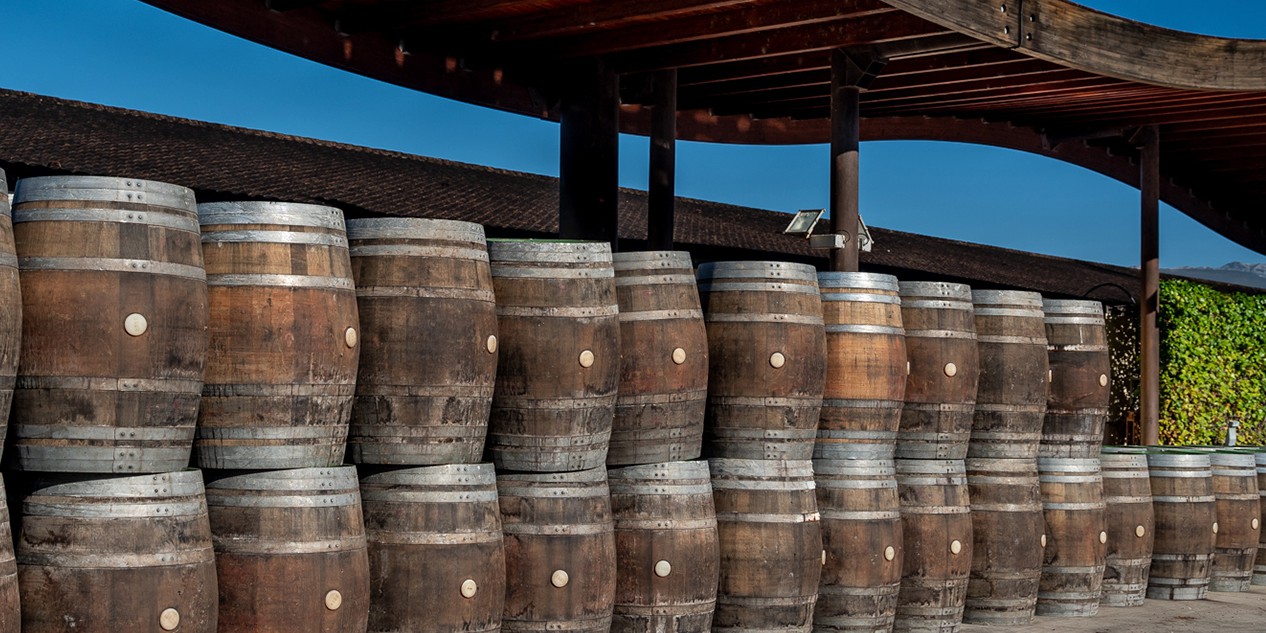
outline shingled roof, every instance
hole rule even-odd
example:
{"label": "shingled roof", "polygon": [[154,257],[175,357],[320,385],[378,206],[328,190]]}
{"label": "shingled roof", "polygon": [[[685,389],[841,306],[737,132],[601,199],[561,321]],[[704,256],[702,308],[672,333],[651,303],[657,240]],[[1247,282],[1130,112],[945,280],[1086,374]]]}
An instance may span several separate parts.
{"label": "shingled roof", "polygon": [[[492,236],[545,236],[557,233],[558,179],[408,154],[189,120],[11,91],[0,91],[0,164],[12,178],[46,174],[85,174],[126,176],[178,183],[193,188],[201,200],[234,199],[269,199],[321,203],[341,207],[349,216],[386,215],[458,219],[484,224]],[[1050,295],[1097,298],[1110,303],[1128,302],[1138,291],[1137,272],[1131,269],[874,228],[875,250],[862,256],[863,269],[893,273],[903,278],[961,281],[979,287],[1030,289]],[[776,259],[826,264],[821,253],[809,249],[805,240],[780,234],[789,216],[777,212],[682,198],[677,203],[676,239],[680,247],[692,251],[697,261],[721,259]],[[625,188],[620,191],[620,233],[622,249],[635,250],[646,237],[646,193]]]}

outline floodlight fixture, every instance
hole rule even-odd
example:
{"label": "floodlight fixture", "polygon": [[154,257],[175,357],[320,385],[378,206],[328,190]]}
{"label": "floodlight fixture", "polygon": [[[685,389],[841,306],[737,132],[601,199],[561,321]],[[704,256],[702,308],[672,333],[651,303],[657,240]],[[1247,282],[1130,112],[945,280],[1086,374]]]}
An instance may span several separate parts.
{"label": "floodlight fixture", "polygon": [[807,238],[811,236],[816,225],[825,213],[825,209],[819,209],[815,210],[798,210],[783,233],[793,235],[798,235]]}

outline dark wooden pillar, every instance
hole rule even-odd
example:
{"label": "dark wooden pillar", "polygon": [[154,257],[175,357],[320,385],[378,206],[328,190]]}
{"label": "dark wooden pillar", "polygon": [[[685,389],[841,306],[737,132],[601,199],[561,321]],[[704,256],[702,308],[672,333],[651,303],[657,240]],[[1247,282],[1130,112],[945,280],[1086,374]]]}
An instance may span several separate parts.
{"label": "dark wooden pillar", "polygon": [[601,59],[586,59],[573,64],[563,79],[560,103],[560,189],[559,234],[563,239],[579,239],[611,242],[614,248],[617,240],[618,210],[618,77]]}
{"label": "dark wooden pillar", "polygon": [[1140,305],[1140,413],[1143,445],[1159,444],[1159,403],[1160,345],[1157,321],[1159,297],[1159,265],[1158,222],[1160,174],[1159,131],[1154,125],[1140,130],[1139,141],[1141,152],[1140,165],[1141,215],[1141,258],[1140,263],[1142,294]]}
{"label": "dark wooden pillar", "polygon": [[656,72],[652,78],[654,95],[652,111],[649,163],[648,206],[648,227],[647,250],[673,250],[675,190],[675,151],[677,96],[677,70],[670,69]]}
{"label": "dark wooden pillar", "polygon": [[830,268],[834,271],[856,272],[859,267],[859,243],[857,238],[859,219],[859,188],[860,94],[874,78],[885,62],[873,56],[854,54],[836,48],[831,55],[831,149],[830,200],[831,234],[845,237],[844,247],[831,250]]}

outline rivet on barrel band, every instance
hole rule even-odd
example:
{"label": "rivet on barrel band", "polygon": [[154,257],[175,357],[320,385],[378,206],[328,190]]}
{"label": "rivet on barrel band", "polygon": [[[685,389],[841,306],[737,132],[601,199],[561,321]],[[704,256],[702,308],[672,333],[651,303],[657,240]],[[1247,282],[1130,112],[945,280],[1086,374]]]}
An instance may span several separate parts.
{"label": "rivet on barrel band", "polygon": [[885,560],[890,561],[894,560],[896,552],[894,546],[887,546],[884,551],[884,556]]}
{"label": "rivet on barrel band", "polygon": [[557,570],[552,573],[550,581],[553,586],[557,588],[563,588],[569,583],[569,576],[565,570]]}
{"label": "rivet on barrel band", "polygon": [[175,608],[167,608],[161,612],[159,620],[160,627],[166,631],[170,631],[175,630],[179,626],[181,618],[180,614]]}
{"label": "rivet on barrel band", "polygon": [[341,607],[343,600],[341,593],[337,590],[331,590],[325,595],[324,604],[327,609],[333,611],[337,610]]}
{"label": "rivet on barrel band", "polygon": [[675,364],[680,365],[684,363],[686,359],[686,351],[682,347],[678,347],[673,350],[672,355],[672,359]]}
{"label": "rivet on barrel band", "polygon": [[1107,374],[1101,374],[1099,378],[1099,384],[1103,387],[1107,387],[1109,380]]}
{"label": "rivet on barrel band", "polygon": [[654,569],[655,575],[662,578],[669,576],[672,570],[671,564],[666,560],[660,560],[655,564]]}
{"label": "rivet on barrel band", "polygon": [[346,346],[349,348],[353,348],[357,345],[358,336],[357,331],[353,327],[348,327],[345,331],[344,337]]}
{"label": "rivet on barrel band", "polygon": [[486,340],[485,344],[485,348],[488,353],[496,353],[498,346],[498,338],[494,335],[489,335]]}
{"label": "rivet on barrel band", "polygon": [[774,352],[769,359],[769,364],[776,369],[782,368],[786,362],[785,356],[780,352]]}
{"label": "rivet on barrel band", "polygon": [[1108,539],[1108,535],[1105,530],[1099,533],[1099,542],[1102,544],[1106,544]]}
{"label": "rivet on barrel band", "polygon": [[138,313],[131,313],[125,319],[124,324],[124,328],[127,334],[134,337],[138,337],[147,331],[148,325],[146,318],[142,315]]}
{"label": "rivet on barrel band", "polygon": [[1142,525],[1138,525],[1135,530],[1136,537],[1142,538],[1146,533],[1146,528]]}
{"label": "rivet on barrel band", "polygon": [[581,367],[588,368],[593,365],[595,360],[594,353],[590,350],[583,350],[579,356],[579,363]]}
{"label": "rivet on barrel band", "polygon": [[962,550],[962,543],[956,539],[951,542],[950,547],[950,552],[955,555],[959,554]]}
{"label": "rivet on barrel band", "polygon": [[460,591],[462,596],[469,599],[475,596],[478,590],[477,583],[472,579],[466,579],[461,585]]}
{"label": "rivet on barrel band", "polygon": [[946,364],[944,368],[944,372],[946,376],[950,377],[954,377],[957,372],[957,368],[955,364],[951,362]]}

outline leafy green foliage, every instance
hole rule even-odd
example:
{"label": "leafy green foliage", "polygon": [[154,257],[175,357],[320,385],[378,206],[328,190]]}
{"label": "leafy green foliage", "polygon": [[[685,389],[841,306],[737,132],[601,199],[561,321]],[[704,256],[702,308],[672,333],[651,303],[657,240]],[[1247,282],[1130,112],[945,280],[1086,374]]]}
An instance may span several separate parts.
{"label": "leafy green foliage", "polygon": [[1266,445],[1266,295],[1221,292],[1199,283],[1177,280],[1164,280],[1160,289],[1159,327],[1161,332],[1160,435],[1162,443],[1172,445],[1222,443],[1227,419],[1240,420],[1239,444]]}

